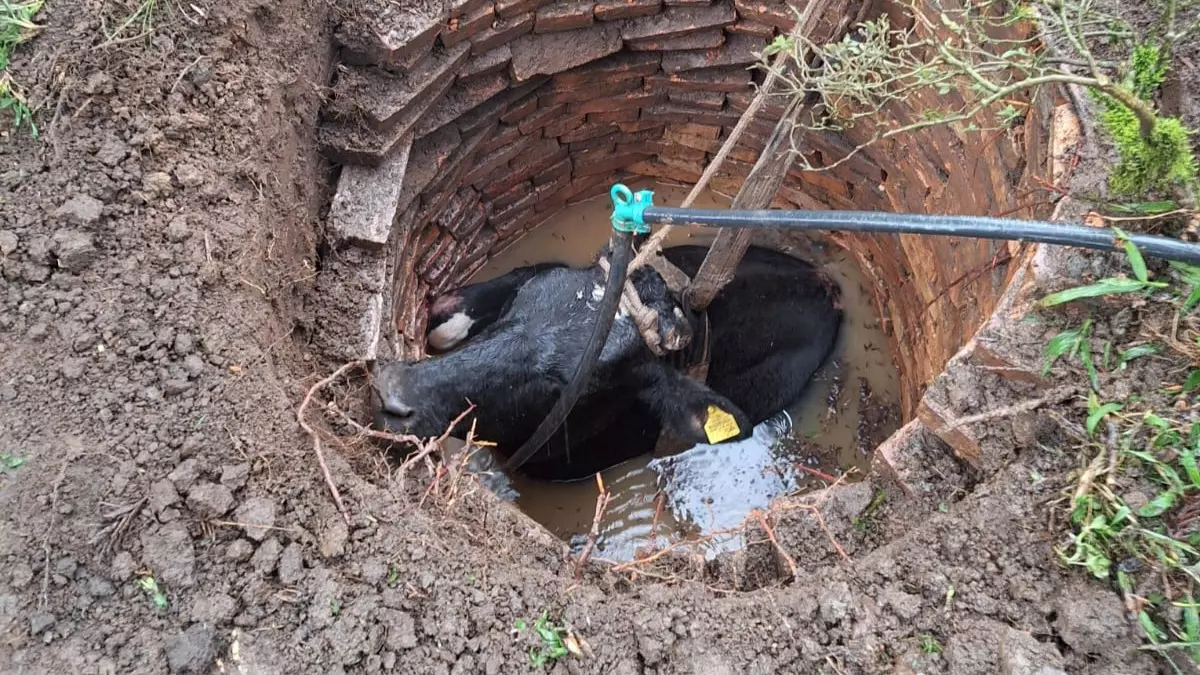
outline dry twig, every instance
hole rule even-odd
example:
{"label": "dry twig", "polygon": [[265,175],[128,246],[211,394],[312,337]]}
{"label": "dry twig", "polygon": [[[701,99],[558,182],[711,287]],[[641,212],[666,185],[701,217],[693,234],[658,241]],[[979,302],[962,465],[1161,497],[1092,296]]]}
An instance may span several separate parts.
{"label": "dry twig", "polygon": [[319,434],[306,422],[305,413],[313,398],[316,393],[354,368],[360,368],[364,366],[362,360],[356,360],[345,364],[339,368],[331,375],[315,384],[310,388],[297,411],[297,418],[299,425],[313,438],[313,448],[325,481],[336,505],[347,525],[352,523],[337,487],[331,476],[321,445]]}

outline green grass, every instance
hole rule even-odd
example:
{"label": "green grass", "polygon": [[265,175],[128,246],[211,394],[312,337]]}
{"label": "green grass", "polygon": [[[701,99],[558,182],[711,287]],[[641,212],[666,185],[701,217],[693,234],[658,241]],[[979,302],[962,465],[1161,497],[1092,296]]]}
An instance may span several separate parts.
{"label": "green grass", "polygon": [[21,456],[15,455],[11,453],[0,453],[0,473],[7,473],[15,470],[25,463],[26,458]]}
{"label": "green grass", "polygon": [[17,46],[31,39],[40,28],[33,20],[44,4],[44,0],[29,0],[21,2],[13,2],[9,0],[0,0],[0,111],[6,111],[12,118],[14,127],[18,129],[27,125],[33,137],[38,138],[38,130],[33,118],[33,112],[21,88],[12,78],[8,68],[13,53]]}
{"label": "green grass", "polygon": [[[1200,663],[1200,617],[1195,599],[1200,582],[1200,422],[1192,421],[1190,412],[1200,400],[1200,321],[1189,315],[1200,299],[1200,267],[1172,263],[1171,282],[1151,281],[1143,257],[1126,239],[1126,253],[1133,278],[1116,277],[1054,294],[1041,304],[1046,308],[1093,298],[1109,303],[1137,298],[1143,313],[1173,314],[1178,333],[1168,346],[1130,337],[1136,343],[1118,345],[1109,340],[1099,351],[1093,345],[1096,324],[1090,316],[1078,327],[1062,331],[1045,345],[1046,373],[1056,364],[1067,365],[1087,380],[1087,413],[1082,426],[1073,432],[1082,463],[1066,493],[1070,530],[1056,549],[1062,561],[1116,587],[1138,619],[1148,648],[1159,653],[1175,668],[1174,658],[1182,654]],[[1170,360],[1176,381],[1143,381],[1126,400],[1109,400],[1100,388],[1098,373],[1129,370],[1136,360],[1151,357]]]}
{"label": "green grass", "polygon": [[154,577],[149,575],[145,575],[138,578],[137,584],[140,589],[150,596],[153,603],[158,609],[163,610],[167,609],[169,602],[165,593],[158,584]]}
{"label": "green grass", "polygon": [[931,655],[942,653],[943,648],[939,641],[932,635],[920,635],[919,638],[920,642],[920,646],[922,653]]}
{"label": "green grass", "polygon": [[[548,610],[544,610],[532,627],[539,644],[530,647],[529,654],[531,668],[540,668],[561,658],[568,656],[571,652],[566,643],[568,632],[564,625],[550,620]],[[522,633],[528,628],[526,620],[518,619],[515,625],[515,630]]]}
{"label": "green grass", "polygon": [[110,28],[107,19],[102,19],[102,25],[106,38],[105,45],[121,42],[131,42],[152,37],[166,4],[161,0],[142,0],[124,13],[114,26]]}

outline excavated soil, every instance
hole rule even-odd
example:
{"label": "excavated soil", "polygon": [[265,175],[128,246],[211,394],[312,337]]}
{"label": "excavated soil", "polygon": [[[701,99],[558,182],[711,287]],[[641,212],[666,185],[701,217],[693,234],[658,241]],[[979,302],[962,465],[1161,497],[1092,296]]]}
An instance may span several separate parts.
{"label": "excavated soil", "polygon": [[[664,555],[635,572],[596,564],[579,576],[559,543],[465,477],[391,472],[368,446],[345,447],[323,432],[330,467],[352,519],[343,521],[325,488],[310,439],[296,425],[295,410],[310,386],[337,366],[311,357],[306,345],[321,212],[329,176],[313,149],[315,128],[330,64],[331,9],[322,1],[172,6],[150,38],[102,46],[103,28],[121,20],[114,4],[51,0],[39,18],[49,28],[18,53],[12,72],[41,106],[42,140],[10,131],[0,146],[0,456],[0,662],[9,673],[529,672],[531,636],[512,627],[547,610],[588,643],[588,657],[562,659],[546,669],[561,673],[1047,673],[1152,673],[1162,666],[1144,652],[1115,592],[1056,562],[1053,508],[1078,460],[1072,453],[1052,452],[1054,430],[1033,414],[988,425],[987,448],[1008,448],[974,470],[922,432],[908,439],[911,493],[879,477],[796,502],[773,516],[772,532],[750,527],[744,552],[708,566],[685,554]],[[968,414],[1009,404],[1020,392],[984,373],[958,383],[954,398]],[[167,600],[159,607],[136,580],[154,577]],[[1008,346],[1036,362],[1041,341]],[[1106,257],[1079,258],[1084,269],[1104,269]],[[1133,365],[1130,381],[1155,381]]]}

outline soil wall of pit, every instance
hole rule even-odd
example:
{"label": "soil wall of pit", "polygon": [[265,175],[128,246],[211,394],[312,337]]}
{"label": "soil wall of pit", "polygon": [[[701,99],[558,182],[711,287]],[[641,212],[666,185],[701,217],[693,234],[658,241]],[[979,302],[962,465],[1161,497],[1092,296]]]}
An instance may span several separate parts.
{"label": "soil wall of pit", "polygon": [[[567,203],[601,194],[615,181],[648,178],[694,184],[751,101],[762,73],[749,68],[769,40],[792,29],[796,14],[784,1],[611,0],[595,3],[524,0],[425,0],[413,3],[366,2],[335,31],[342,55],[320,137],[323,153],[343,167],[327,221],[320,293],[318,344],[338,359],[421,354],[429,296],[468,280],[487,258],[512,244]],[[1028,105],[1022,124],[985,135],[943,126],[878,144],[827,171],[791,170],[773,206],[787,208],[1031,216],[1018,199],[1043,167],[1044,113]],[[873,292],[903,376],[902,406],[911,418],[924,387],[991,312],[1007,281],[1008,244],[981,240],[841,234],[834,241],[852,250],[874,285]],[[782,111],[774,98],[749,128],[711,185],[720,192],[736,194]],[[861,127],[849,131],[796,134],[796,143],[812,166],[830,165],[875,132]],[[837,2],[820,20],[814,40],[839,39],[856,12],[890,11]],[[946,102],[916,98],[887,111],[898,120],[911,119]]]}

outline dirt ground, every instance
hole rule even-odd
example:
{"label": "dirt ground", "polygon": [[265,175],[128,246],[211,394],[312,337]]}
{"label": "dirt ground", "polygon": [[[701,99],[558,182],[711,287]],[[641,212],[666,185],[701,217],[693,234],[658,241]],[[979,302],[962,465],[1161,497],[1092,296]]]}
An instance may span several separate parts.
{"label": "dirt ground", "polygon": [[[598,564],[579,577],[559,544],[465,478],[434,487],[420,467],[401,482],[361,447],[344,453],[327,437],[331,469],[352,517],[348,526],[330,499],[294,411],[310,385],[337,365],[316,361],[305,348],[326,170],[313,151],[313,131],[330,64],[329,31],[335,18],[325,2],[219,3],[165,17],[150,38],[99,47],[120,14],[115,3],[51,0],[38,19],[49,28],[18,52],[12,71],[41,105],[41,141],[17,130],[0,143],[0,450],[8,467],[0,475],[0,658],[7,673],[528,673],[532,638],[513,626],[548,613],[570,624],[592,653],[547,666],[555,673],[1155,673],[1166,667],[1144,651],[1116,593],[1057,562],[1052,518],[1077,456],[1051,450],[1053,437],[1011,442],[1008,460],[982,475],[969,471],[932,439],[916,438],[929,481],[911,496],[884,482],[852,484],[774,515],[774,534],[788,561],[761,530],[748,531],[746,551],[706,567],[686,555],[664,556],[636,574]],[[167,597],[162,608],[137,581],[150,575]],[[876,488],[888,497],[871,510]]]}

